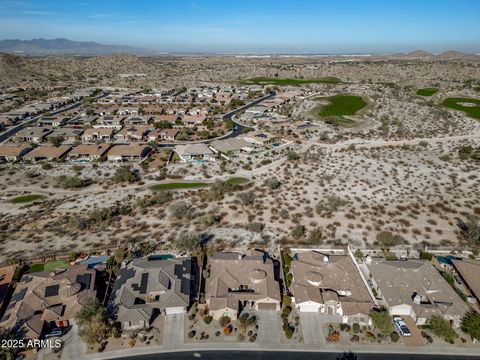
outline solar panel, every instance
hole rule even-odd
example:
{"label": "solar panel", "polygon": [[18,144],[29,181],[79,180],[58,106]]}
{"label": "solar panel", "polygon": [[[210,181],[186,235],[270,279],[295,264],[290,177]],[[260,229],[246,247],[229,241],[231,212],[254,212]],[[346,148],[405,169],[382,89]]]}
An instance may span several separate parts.
{"label": "solar panel", "polygon": [[76,282],[82,285],[84,285],[87,289],[90,285],[91,279],[91,275],[92,274],[87,273],[83,274],[77,275],[76,280]]}
{"label": "solar panel", "polygon": [[15,301],[19,301],[23,300],[25,295],[27,291],[27,289],[25,288],[20,291],[15,293],[12,297],[12,302]]}
{"label": "solar panel", "polygon": [[48,297],[57,296],[59,291],[59,285],[57,284],[55,285],[47,286],[45,289],[45,297]]}

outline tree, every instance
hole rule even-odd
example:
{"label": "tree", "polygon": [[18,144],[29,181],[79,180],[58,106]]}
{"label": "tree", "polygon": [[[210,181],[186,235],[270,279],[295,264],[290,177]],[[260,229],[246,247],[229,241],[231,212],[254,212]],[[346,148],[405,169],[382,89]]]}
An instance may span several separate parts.
{"label": "tree", "polygon": [[320,228],[315,228],[311,230],[308,237],[308,243],[313,245],[317,245],[321,244],[323,236],[322,229]]}
{"label": "tree", "polygon": [[8,341],[9,340],[15,340],[15,338],[14,334],[10,333],[11,332],[0,331],[0,359],[11,360],[13,360],[17,358],[18,348],[12,347],[4,346],[4,342]]}
{"label": "tree", "polygon": [[56,146],[60,146],[62,144],[63,140],[63,138],[59,136],[51,136],[53,137],[49,137],[49,140],[52,145]]}
{"label": "tree", "polygon": [[448,342],[453,343],[455,338],[458,337],[456,333],[449,322],[442,317],[434,314],[431,318],[428,325],[432,332],[439,337],[444,338]]}
{"label": "tree", "polygon": [[201,239],[201,235],[195,232],[189,231],[191,232],[185,232],[183,233],[176,239],[175,244],[176,248],[182,251],[192,251],[197,249],[200,245]]}
{"label": "tree", "polygon": [[385,310],[375,311],[375,310],[370,312],[370,316],[371,316],[374,327],[383,335],[386,336],[390,335],[394,330],[392,319],[389,313]]}
{"label": "tree", "polygon": [[107,314],[105,308],[101,305],[93,298],[88,298],[83,307],[77,314],[75,317],[76,322],[79,328],[79,335],[89,344],[101,343],[103,339],[105,339],[111,331],[111,325],[109,324]]}
{"label": "tree", "polygon": [[477,340],[480,340],[480,314],[471,310],[471,311],[467,312],[463,318],[462,317],[461,327],[462,331],[469,335],[473,338]]}

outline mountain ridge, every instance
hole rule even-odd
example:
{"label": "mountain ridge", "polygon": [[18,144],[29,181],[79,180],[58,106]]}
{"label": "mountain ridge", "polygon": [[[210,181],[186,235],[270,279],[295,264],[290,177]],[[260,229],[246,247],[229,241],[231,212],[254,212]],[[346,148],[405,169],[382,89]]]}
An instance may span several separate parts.
{"label": "mountain ridge", "polygon": [[0,40],[0,51],[10,53],[22,53],[32,55],[109,55],[121,53],[130,53],[139,55],[146,54],[154,54],[153,50],[128,46],[103,44],[92,41],[75,41],[64,38],[47,39],[41,38],[36,38],[31,40],[8,39]]}

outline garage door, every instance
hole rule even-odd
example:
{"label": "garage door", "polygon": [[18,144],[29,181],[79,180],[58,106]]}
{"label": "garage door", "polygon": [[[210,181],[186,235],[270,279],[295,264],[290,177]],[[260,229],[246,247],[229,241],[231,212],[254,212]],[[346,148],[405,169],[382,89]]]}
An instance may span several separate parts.
{"label": "garage door", "polygon": [[166,315],[177,314],[181,314],[185,312],[185,308],[183,307],[167,307],[169,308],[165,308],[165,311]]}
{"label": "garage door", "polygon": [[258,309],[261,310],[276,310],[277,306],[276,307],[276,303],[258,303]]}
{"label": "garage door", "polygon": [[317,304],[302,304],[300,305],[299,306],[299,311],[302,312],[319,312],[319,305]]}

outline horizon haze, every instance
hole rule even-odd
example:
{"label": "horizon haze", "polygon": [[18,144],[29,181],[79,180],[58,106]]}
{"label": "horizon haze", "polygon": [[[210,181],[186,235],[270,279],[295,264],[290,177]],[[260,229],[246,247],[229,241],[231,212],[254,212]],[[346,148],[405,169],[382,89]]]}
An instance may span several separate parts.
{"label": "horizon haze", "polygon": [[3,39],[27,40],[41,38],[51,39],[64,38],[75,41],[89,41],[120,46],[128,46],[166,53],[236,53],[261,54],[265,53],[290,54],[381,54],[412,51],[419,49],[435,53],[451,50],[473,53],[480,53],[480,28],[476,25],[480,14],[480,3],[470,0],[454,1],[450,0],[417,2],[408,0],[398,4],[381,2],[376,0],[366,1],[319,2],[313,1],[285,1],[280,4],[270,0],[259,3],[249,0],[241,2],[226,3],[215,0],[163,2],[153,4],[147,1],[139,1],[134,4],[122,1],[83,2],[69,2],[45,1],[41,3],[28,0],[11,0],[0,2],[0,31]]}

